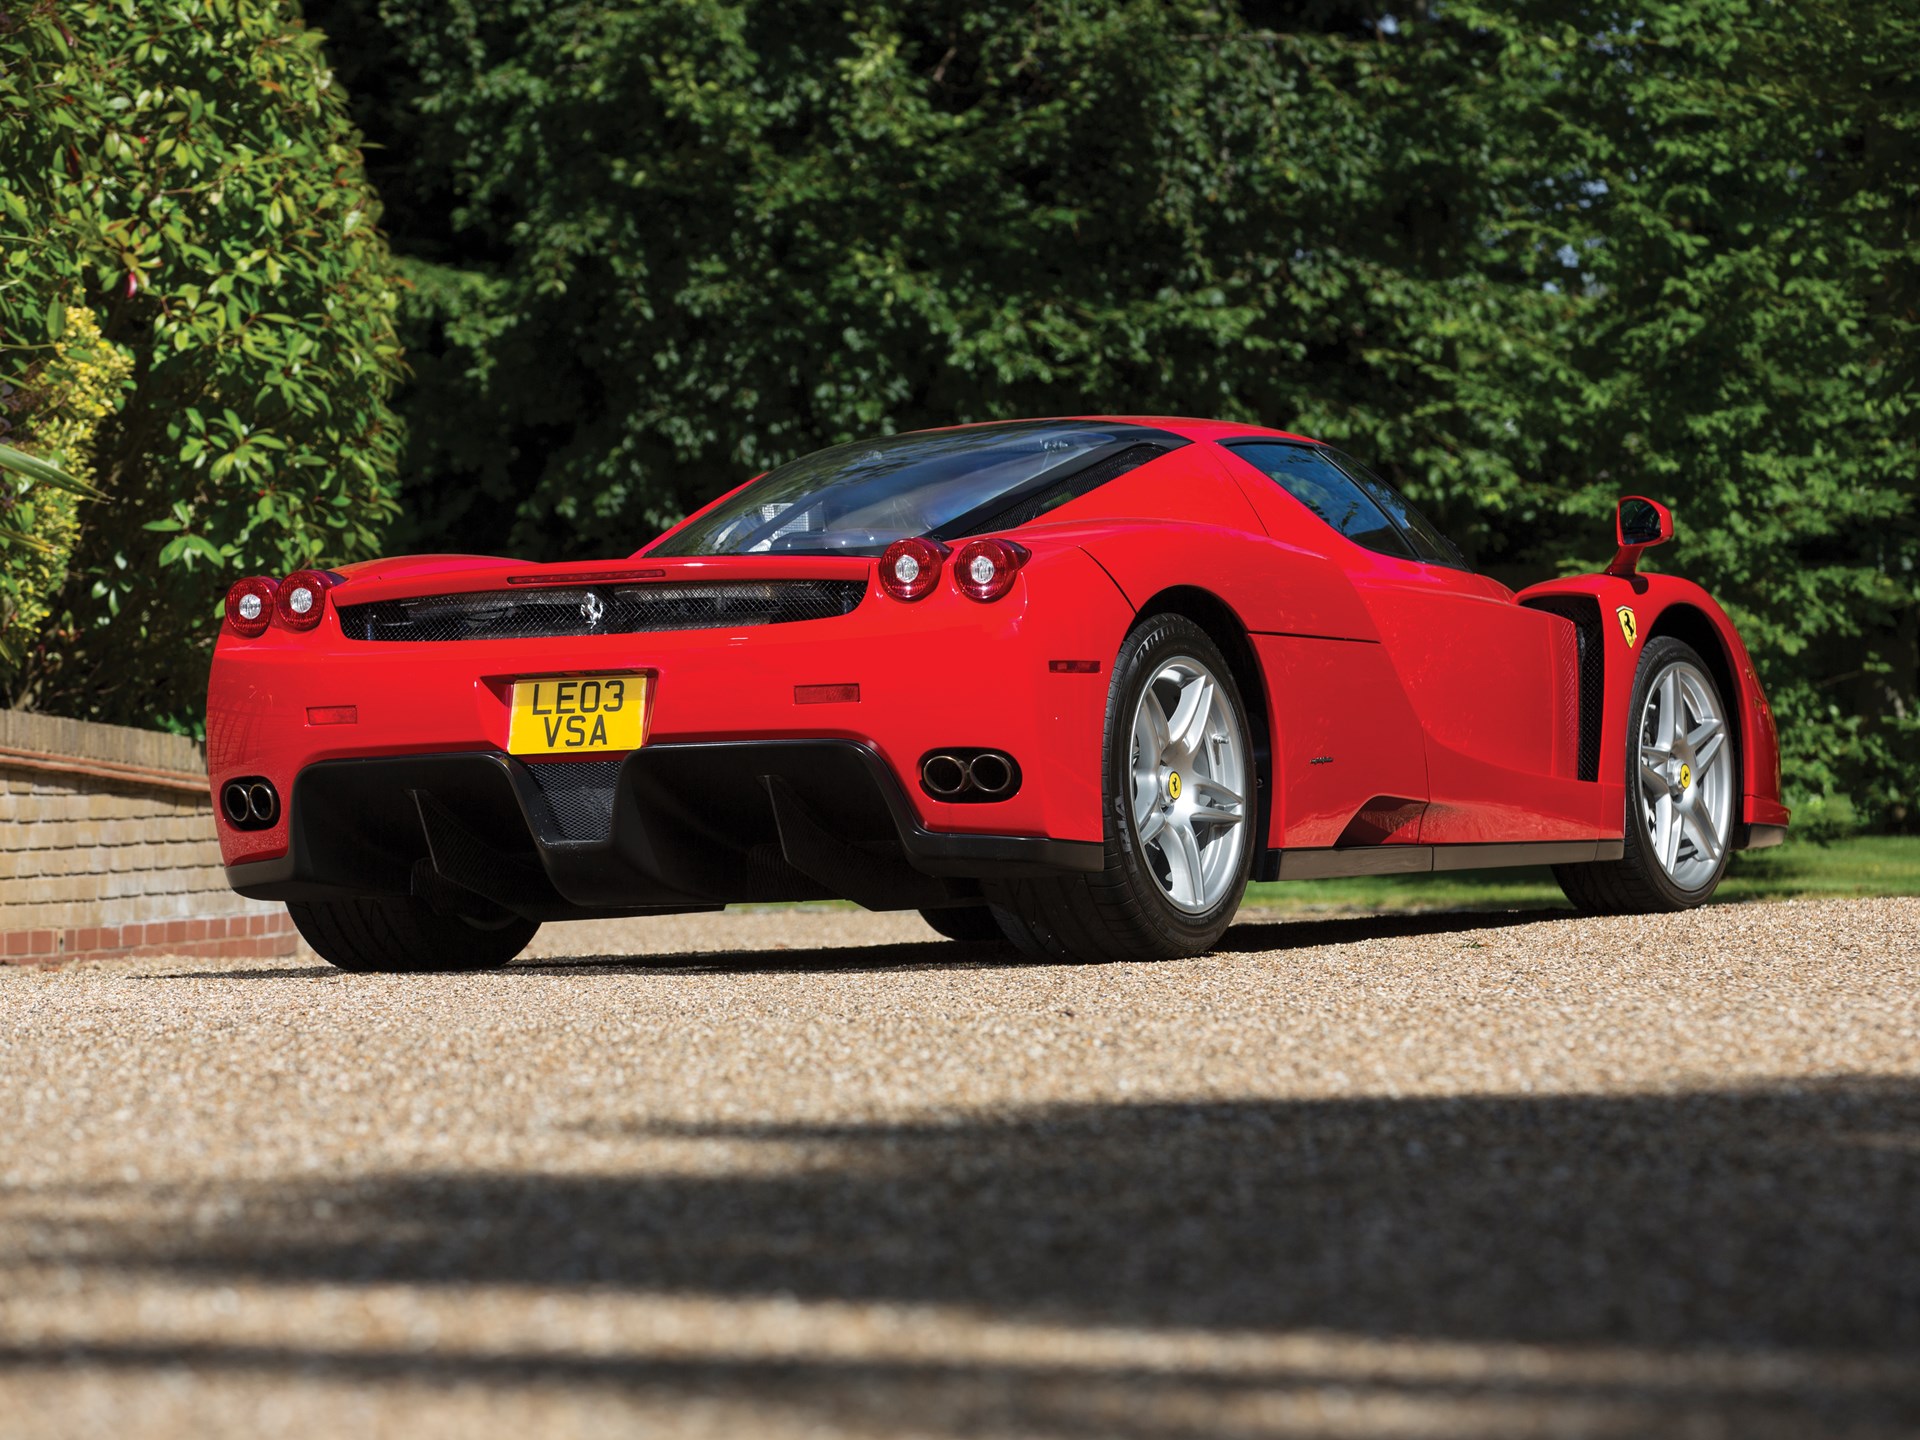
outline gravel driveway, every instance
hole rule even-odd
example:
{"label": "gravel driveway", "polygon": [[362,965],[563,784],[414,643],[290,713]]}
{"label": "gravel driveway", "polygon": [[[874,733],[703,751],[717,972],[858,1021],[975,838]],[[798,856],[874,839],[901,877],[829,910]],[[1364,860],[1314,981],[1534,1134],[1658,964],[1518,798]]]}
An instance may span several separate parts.
{"label": "gravel driveway", "polygon": [[1249,915],[1210,957],[1161,965],[1029,966],[936,939],[913,917],[805,910],[549,929],[541,956],[483,977],[351,978],[313,962],[142,961],[0,975],[0,1436],[76,1436],[1012,1435],[1159,1440],[1262,1436],[1565,1435],[1743,1437],[1920,1434],[1920,899],[1723,906],[1680,918],[1575,921],[1559,913],[1276,921]]}

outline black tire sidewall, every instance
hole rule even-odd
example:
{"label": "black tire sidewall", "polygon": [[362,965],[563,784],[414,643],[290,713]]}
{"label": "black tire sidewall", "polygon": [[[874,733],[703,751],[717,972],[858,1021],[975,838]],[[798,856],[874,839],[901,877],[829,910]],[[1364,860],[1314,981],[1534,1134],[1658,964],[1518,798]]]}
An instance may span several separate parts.
{"label": "black tire sidewall", "polygon": [[287,909],[301,935],[320,957],[342,970],[364,973],[452,973],[488,970],[505,965],[527,946],[539,928],[538,922],[515,916],[496,922],[472,923],[460,917],[437,914],[417,900],[387,897],[356,897],[287,903]]}
{"label": "black tire sidewall", "polygon": [[1167,660],[1183,655],[1205,663],[1227,696],[1242,755],[1249,760],[1245,826],[1255,826],[1259,812],[1254,788],[1258,783],[1244,703],[1225,656],[1200,626],[1180,615],[1158,615],[1139,622],[1122,645],[1110,687],[1105,729],[1104,804],[1108,872],[1117,872],[1140,908],[1140,921],[1158,933],[1169,947],[1188,954],[1212,946],[1239,908],[1260,837],[1249,831],[1238,862],[1238,877],[1217,905],[1198,915],[1178,909],[1166,896],[1144,856],[1132,814],[1131,748],[1133,715],[1143,691]]}
{"label": "black tire sidewall", "polygon": [[[1708,900],[1726,873],[1733,847],[1733,830],[1738,825],[1741,788],[1737,781],[1740,759],[1735,728],[1727,703],[1713,672],[1696,650],[1675,637],[1660,636],[1647,643],[1639,659],[1627,714],[1625,789],[1624,859],[1636,867],[1642,878],[1671,909],[1691,908]],[[1686,888],[1677,884],[1658,860],[1641,796],[1639,775],[1640,723],[1646,701],[1658,675],[1675,661],[1689,663],[1705,678],[1714,695],[1726,729],[1728,752],[1725,762],[1736,777],[1728,834],[1723,838],[1722,851],[1711,877],[1700,887]]]}

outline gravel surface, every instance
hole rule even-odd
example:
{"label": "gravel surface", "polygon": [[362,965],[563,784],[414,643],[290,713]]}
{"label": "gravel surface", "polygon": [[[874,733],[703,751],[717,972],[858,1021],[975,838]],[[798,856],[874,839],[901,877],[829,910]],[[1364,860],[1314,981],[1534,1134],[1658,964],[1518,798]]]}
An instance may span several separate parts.
{"label": "gravel surface", "polygon": [[313,962],[141,961],[0,974],[0,1436],[50,1436],[1027,1436],[1175,1440],[1245,1436],[1893,1436],[1920,1432],[1920,899],[1721,906],[1683,917],[1578,921],[1559,913],[1293,920],[1248,915],[1207,958],[1159,965],[1029,966],[936,939],[914,917],[803,910],[549,929],[538,956],[480,977],[355,978]]}

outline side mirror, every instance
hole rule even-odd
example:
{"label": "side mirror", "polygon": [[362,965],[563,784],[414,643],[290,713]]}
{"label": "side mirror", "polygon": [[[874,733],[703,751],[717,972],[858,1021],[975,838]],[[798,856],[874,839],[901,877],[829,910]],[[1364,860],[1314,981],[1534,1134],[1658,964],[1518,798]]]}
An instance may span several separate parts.
{"label": "side mirror", "polygon": [[1616,512],[1616,535],[1619,548],[1606,573],[1621,576],[1634,575],[1640,554],[1645,549],[1672,539],[1674,532],[1672,516],[1667,507],[1646,497],[1630,496],[1619,499]]}

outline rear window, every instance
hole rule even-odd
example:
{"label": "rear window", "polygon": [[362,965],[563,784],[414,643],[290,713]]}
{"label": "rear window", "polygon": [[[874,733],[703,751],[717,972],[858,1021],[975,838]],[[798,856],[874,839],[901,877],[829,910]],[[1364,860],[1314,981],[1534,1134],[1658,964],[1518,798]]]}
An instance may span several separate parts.
{"label": "rear window", "polygon": [[1330,526],[1355,543],[1384,554],[1457,568],[1467,568],[1460,550],[1398,492],[1354,459],[1323,445],[1273,441],[1235,442],[1227,447],[1257,467]]}
{"label": "rear window", "polygon": [[1232,444],[1231,449],[1262,471],[1332,528],[1355,543],[1380,553],[1411,559],[1415,556],[1409,541],[1365,488],[1353,477],[1337,466],[1323,448],[1276,441]]}
{"label": "rear window", "polygon": [[711,556],[756,553],[814,554],[877,554],[893,541],[915,535],[944,540],[1021,525],[1186,441],[1144,426],[1086,421],[1038,421],[981,425],[949,430],[913,432],[829,448],[782,465],[647,552],[657,556]]}

